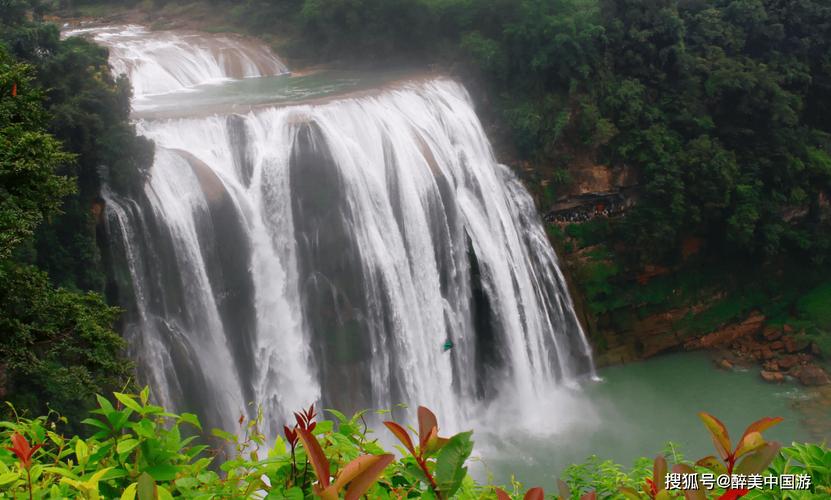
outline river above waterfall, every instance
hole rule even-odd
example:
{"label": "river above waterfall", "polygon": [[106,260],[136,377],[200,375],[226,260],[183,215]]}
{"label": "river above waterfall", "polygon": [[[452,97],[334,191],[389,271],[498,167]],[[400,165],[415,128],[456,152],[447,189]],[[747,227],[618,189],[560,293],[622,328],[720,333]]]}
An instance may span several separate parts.
{"label": "river above waterfall", "polygon": [[406,79],[408,73],[395,71],[369,73],[357,71],[333,70],[324,70],[296,76],[280,75],[232,80],[218,84],[203,84],[184,91],[153,96],[135,101],[133,107],[133,116],[137,119],[160,119],[187,116],[193,117],[221,114],[244,113],[260,108],[307,103],[321,103],[327,98],[335,98],[380,88]]}

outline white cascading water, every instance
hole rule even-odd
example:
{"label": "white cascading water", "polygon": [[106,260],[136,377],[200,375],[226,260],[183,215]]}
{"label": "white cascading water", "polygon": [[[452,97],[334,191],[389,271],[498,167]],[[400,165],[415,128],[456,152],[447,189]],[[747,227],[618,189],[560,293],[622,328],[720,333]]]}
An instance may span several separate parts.
{"label": "white cascading water", "polygon": [[179,91],[210,83],[219,83],[230,79],[255,77],[288,73],[288,68],[278,59],[274,57],[265,45],[231,35],[213,35],[196,32],[189,33],[165,31],[151,32],[141,26],[130,25],[124,26],[68,29],[63,32],[64,36],[93,35],[95,41],[108,47],[110,51],[110,64],[115,75],[125,74],[129,76],[135,99],[141,101],[150,96]]}
{"label": "white cascading water", "polygon": [[[314,401],[345,410],[424,404],[437,411],[446,429],[458,428],[477,406],[508,391],[524,401],[536,401],[552,387],[592,372],[591,355],[556,260],[529,194],[507,167],[499,165],[463,86],[440,78],[402,84],[365,96],[335,100],[317,105],[265,107],[243,114],[137,121],[138,132],[156,142],[155,162],[142,196],[128,200],[105,190],[110,236],[127,272],[120,295],[131,311],[124,329],[144,381],[152,384],[161,403],[175,409],[199,412],[212,425],[232,428],[240,413],[252,414],[254,402],[268,415],[283,416]],[[110,48],[114,71],[127,71],[139,94],[160,90],[152,85],[158,68],[181,68],[167,73],[182,90],[215,77],[230,77],[219,60],[201,57],[200,48],[171,33],[133,37],[108,28],[95,37]],[[272,57],[271,65],[256,65],[260,75],[280,73],[285,67]],[[192,69],[185,60],[215,65],[209,70]],[[157,45],[171,43],[177,50],[160,50]]]}

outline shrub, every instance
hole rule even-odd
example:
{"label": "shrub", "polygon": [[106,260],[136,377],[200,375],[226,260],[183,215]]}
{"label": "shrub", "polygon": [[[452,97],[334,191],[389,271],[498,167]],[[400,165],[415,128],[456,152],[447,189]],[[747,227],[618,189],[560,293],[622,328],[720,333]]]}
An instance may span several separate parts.
{"label": "shrub", "polygon": [[[473,449],[472,432],[463,432],[447,438],[440,437],[437,419],[427,408],[419,407],[415,440],[408,429],[396,422],[384,423],[401,444],[401,459],[385,451],[364,424],[365,411],[348,417],[334,410],[326,410],[334,420],[319,420],[314,406],[295,414],[295,425],[282,427],[283,434],[267,445],[262,414],[247,421],[241,417],[234,434],[214,428],[206,438],[196,415],[170,413],[150,403],[148,389],[136,395],[114,393],[114,401],[98,396],[98,406],[83,423],[92,430],[91,435],[66,437],[60,431],[67,419],[52,414],[31,419],[21,418],[0,424],[0,498],[120,498],[124,500],[181,498],[356,499],[420,498],[435,499],[544,499],[546,493],[539,487],[524,490],[519,482],[512,485],[510,494],[502,488],[479,484],[469,475],[465,465]],[[714,417],[701,414],[726,465],[709,456],[695,464],[684,463],[675,452],[656,458],[651,471],[643,458],[629,475],[618,465],[597,459],[569,468],[557,491],[559,500],[606,498],[672,498],[672,494],[704,499],[703,492],[666,491],[664,479],[670,459],[677,462],[672,471],[693,471],[693,467],[730,468],[742,454],[746,457],[736,468],[765,469],[777,444],[764,442],[759,433],[780,419],[763,419],[750,426],[734,451],[724,429]],[[830,451],[824,446],[796,444],[781,451],[769,472],[811,474],[813,493],[828,492]],[[723,498],[737,498],[747,492],[715,490]],[[212,440],[213,448],[198,442]]]}

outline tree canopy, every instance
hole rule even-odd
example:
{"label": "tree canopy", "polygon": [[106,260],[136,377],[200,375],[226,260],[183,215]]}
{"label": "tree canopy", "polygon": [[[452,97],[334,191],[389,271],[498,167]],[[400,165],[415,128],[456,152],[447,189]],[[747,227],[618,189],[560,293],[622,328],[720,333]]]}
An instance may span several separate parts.
{"label": "tree canopy", "polygon": [[[67,416],[78,416],[95,402],[95,394],[125,386],[133,371],[124,357],[124,341],[112,328],[119,310],[108,306],[101,295],[88,290],[103,291],[103,274],[96,242],[92,203],[99,193],[101,167],[109,167],[110,174],[129,173],[135,186],[140,186],[143,165],[148,161],[147,145],[136,137],[127,119],[129,88],[109,76],[106,51],[84,41],[60,41],[56,27],[28,19],[29,3],[6,0],[0,8],[0,209],[0,397],[27,411],[44,413],[54,409]],[[56,277],[64,287],[56,287],[51,283]]]}
{"label": "tree canopy", "polygon": [[482,112],[494,114],[494,122],[506,125],[513,146],[522,158],[559,171],[580,155],[598,163],[634,167],[640,176],[640,201],[615,232],[643,260],[672,260],[685,237],[703,237],[713,252],[766,261],[788,255],[817,262],[827,261],[831,247],[828,208],[831,158],[828,154],[831,60],[831,6],[822,0],[545,0],[213,0],[228,10],[236,21],[255,33],[291,33],[290,56],[353,64],[440,63],[468,77],[468,81],[485,88]]}

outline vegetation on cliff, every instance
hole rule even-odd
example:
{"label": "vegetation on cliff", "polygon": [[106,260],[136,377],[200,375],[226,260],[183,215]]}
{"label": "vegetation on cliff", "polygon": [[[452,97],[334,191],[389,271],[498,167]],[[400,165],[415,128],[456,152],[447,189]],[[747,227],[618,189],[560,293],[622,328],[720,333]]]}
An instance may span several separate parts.
{"label": "vegetation on cliff", "polygon": [[98,196],[101,172],[107,171],[115,186],[140,185],[128,176],[138,177],[148,160],[148,145],[136,137],[127,119],[129,88],[124,81],[113,81],[108,70],[106,51],[81,40],[60,41],[57,27],[30,19],[29,2],[11,1],[0,4],[0,230],[0,397],[36,414],[56,410],[76,421],[95,402],[95,393],[122,387],[131,375],[131,364],[123,358],[124,342],[112,328],[119,311],[108,306],[98,292],[104,291],[104,275],[95,235],[94,203]]}

